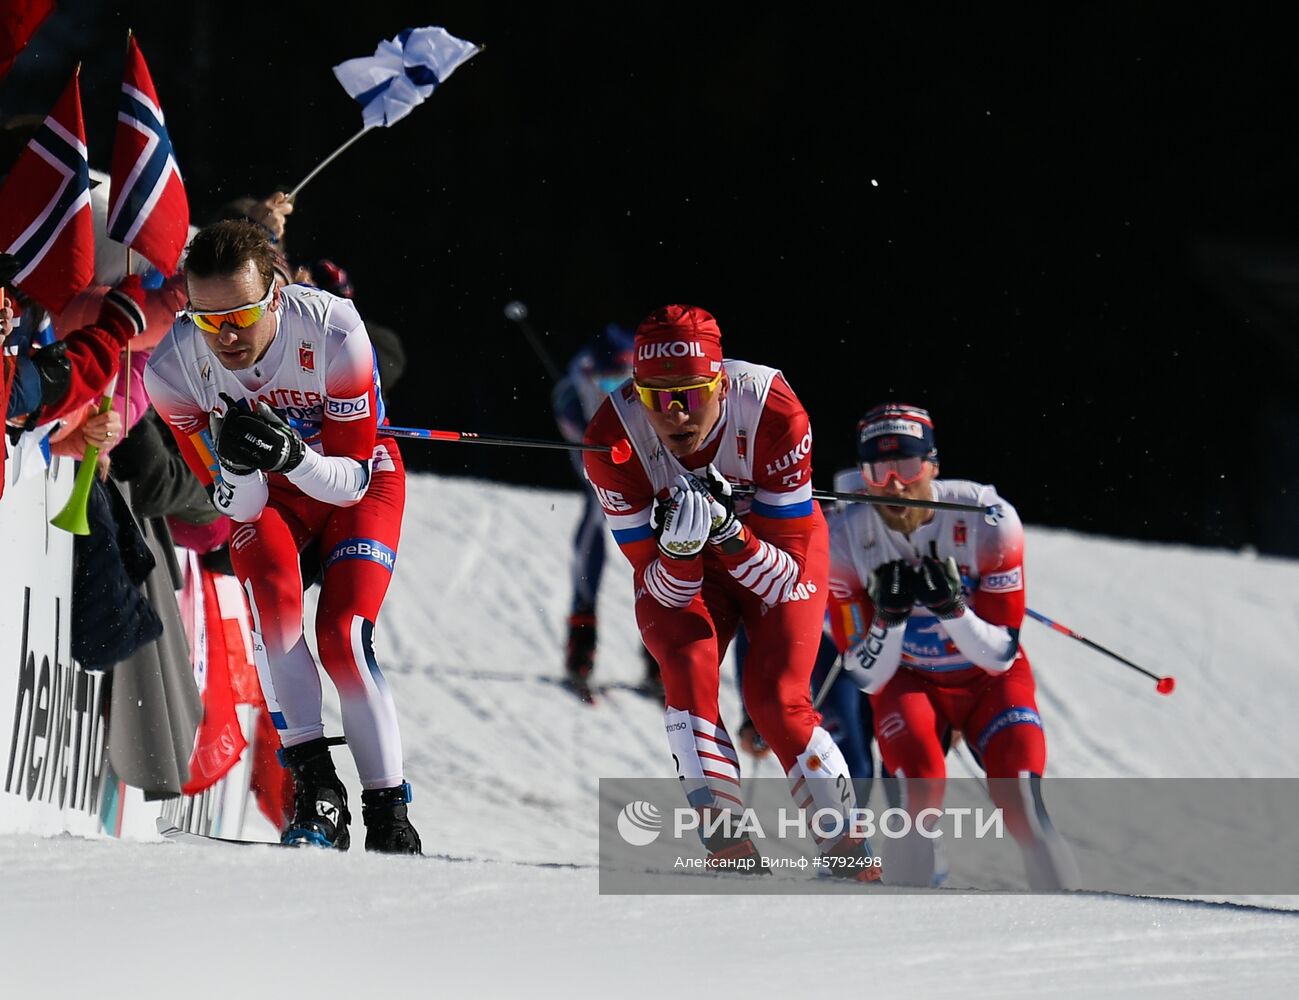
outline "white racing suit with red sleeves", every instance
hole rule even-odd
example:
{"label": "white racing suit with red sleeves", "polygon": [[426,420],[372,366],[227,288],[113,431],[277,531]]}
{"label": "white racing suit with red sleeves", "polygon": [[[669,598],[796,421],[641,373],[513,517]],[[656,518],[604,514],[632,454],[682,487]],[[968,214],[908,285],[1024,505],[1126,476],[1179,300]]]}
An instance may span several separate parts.
{"label": "white racing suit with red sleeves", "polygon": [[[298,554],[315,542],[323,575],[314,631],[321,662],[338,690],[345,733],[364,789],[388,788],[402,783],[402,751],[395,706],[372,649],[375,623],[393,573],[405,496],[404,468],[395,442],[382,434],[383,413],[375,359],[365,327],[351,302],[314,288],[294,284],[281,289],[275,338],[256,366],[238,371],[225,370],[190,320],[180,320],[155,351],[145,374],[150,400],[171,429],[188,464],[203,483],[213,485],[215,506],[236,522],[231,539],[231,563],[248,599],[254,630],[254,651],[267,704],[284,746],[294,746],[323,736],[320,678],[303,631],[303,590]],[[208,424],[210,411],[226,409],[221,392],[251,408],[264,401],[300,434],[307,446],[303,462],[290,473],[234,475],[218,466]]]}
{"label": "white racing suit with red sleeves", "polygon": [[[997,509],[989,516],[954,510],[936,510],[908,536],[889,527],[875,505],[849,503],[830,514],[831,559],[830,586],[831,623],[847,674],[871,695],[876,737],[887,770],[901,780],[906,809],[914,816],[942,807],[947,773],[943,735],[960,733],[987,773],[990,794],[1020,847],[1032,888],[1076,888],[1079,879],[1071,851],[1049,821],[1040,786],[1046,763],[1045,733],[1037,705],[1035,679],[1018,633],[1025,613],[1024,532],[1017,511],[990,486],[965,480],[933,480],[933,499]],[[867,588],[872,571],[899,558],[916,568],[924,557],[955,563],[966,606],[958,615],[939,620],[931,610],[916,603],[906,621],[889,627],[876,619]],[[910,837],[890,861],[890,877],[900,882],[927,884],[934,869],[936,841]],[[862,490],[861,474],[853,469],[836,478],[837,491]]]}

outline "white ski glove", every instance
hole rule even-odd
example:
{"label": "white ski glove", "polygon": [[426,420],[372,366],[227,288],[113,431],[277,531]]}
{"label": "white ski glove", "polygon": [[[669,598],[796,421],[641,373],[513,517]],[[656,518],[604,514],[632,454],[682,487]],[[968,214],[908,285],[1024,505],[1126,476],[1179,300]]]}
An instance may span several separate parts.
{"label": "white ski glove", "polygon": [[743,525],[735,516],[735,500],[731,485],[711,463],[701,474],[693,477],[696,483],[709,493],[712,528],[709,539],[710,543],[719,546],[742,533]]}
{"label": "white ski glove", "polygon": [[672,559],[689,559],[698,556],[707,542],[712,529],[713,507],[714,502],[709,494],[694,487],[685,476],[678,476],[672,486],[670,498],[663,513],[663,522],[658,544],[661,554]]}

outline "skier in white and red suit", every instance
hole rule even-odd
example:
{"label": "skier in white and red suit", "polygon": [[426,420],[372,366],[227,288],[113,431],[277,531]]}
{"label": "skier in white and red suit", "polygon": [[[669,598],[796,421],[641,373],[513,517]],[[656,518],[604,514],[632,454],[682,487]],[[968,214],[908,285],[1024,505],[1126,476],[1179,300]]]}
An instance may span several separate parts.
{"label": "skier in white and red suit", "polygon": [[213,490],[214,506],[237,523],[230,540],[231,562],[249,603],[262,690],[282,743],[281,762],[295,774],[294,815],[281,840],[344,849],[350,845],[348,797],[329,756],[331,741],[324,736],[319,672],[304,635],[300,554],[317,543],[322,580],[315,627],[320,662],[338,689],[343,725],[361,782],[367,850],[418,855],[421,842],[409,819],[410,786],[404,781],[402,748],[394,700],[373,653],[373,629],[394,570],[405,498],[405,471],[395,442],[383,433],[384,416],[375,356],[363,322],[351,301],[304,285],[281,286],[275,275],[276,254],[263,228],[239,219],[206,226],[191,240],[185,262],[189,307],[150,358],[145,381],[153,405],[170,428],[193,473]]}
{"label": "skier in white and red suit", "polygon": [[[1077,871],[1067,846],[1052,826],[1041,797],[1040,781],[1046,762],[1045,734],[1036,704],[1033,672],[1018,638],[1026,607],[1023,560],[1024,532],[1016,510],[987,485],[961,480],[940,480],[932,419],[926,409],[888,402],[866,413],[856,431],[863,490],[874,496],[957,502],[997,508],[997,515],[849,502],[831,513],[830,619],[847,673],[871,696],[877,738],[886,769],[902,780],[906,807],[912,815],[942,806],[946,771],[943,737],[949,730],[961,732],[988,774],[991,794],[1022,851],[1032,888],[1076,888]],[[929,884],[934,875],[934,840],[914,836],[890,858],[890,883]]]}
{"label": "skier in white and red suit", "polygon": [[[648,316],[635,331],[633,378],[611,393],[592,419],[585,438],[588,444],[611,445],[626,438],[635,453],[625,464],[615,464],[608,453],[586,452],[586,470],[615,538],[634,569],[635,609],[641,637],[662,668],[668,741],[690,804],[703,815],[742,810],[738,756],[718,708],[719,666],[740,621],[752,640],[743,678],[744,699],[756,726],[785,767],[795,801],[811,810],[832,809],[844,815],[855,805],[845,760],[810,702],[809,680],[820,643],[827,588],[827,531],[811,489],[811,428],[804,408],[778,369],[723,358],[718,323],[698,306],[668,305]],[[704,839],[713,864],[740,867],[757,852],[746,836],[726,837],[720,825],[718,835]],[[822,851],[854,859],[834,872],[872,881],[880,873],[861,861],[870,848],[843,835],[821,845]],[[731,485],[752,486],[753,497],[732,497]]]}

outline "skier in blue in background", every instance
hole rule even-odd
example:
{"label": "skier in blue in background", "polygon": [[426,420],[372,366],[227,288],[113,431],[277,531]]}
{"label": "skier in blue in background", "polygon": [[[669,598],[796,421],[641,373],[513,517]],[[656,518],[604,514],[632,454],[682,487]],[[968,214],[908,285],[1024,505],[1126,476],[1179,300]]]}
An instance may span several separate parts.
{"label": "skier in blue in background", "polygon": [[[583,484],[583,512],[573,539],[572,589],[565,663],[566,682],[583,701],[593,701],[589,680],[594,669],[597,640],[597,596],[604,563],[606,528],[602,511],[584,471],[580,452],[573,452],[573,465]],[[558,428],[567,441],[581,443],[589,420],[607,396],[631,376],[633,332],[612,322],[573,356],[565,374],[553,389],[552,402]],[[645,671],[642,689],[649,693],[662,694],[658,664],[642,646]]]}

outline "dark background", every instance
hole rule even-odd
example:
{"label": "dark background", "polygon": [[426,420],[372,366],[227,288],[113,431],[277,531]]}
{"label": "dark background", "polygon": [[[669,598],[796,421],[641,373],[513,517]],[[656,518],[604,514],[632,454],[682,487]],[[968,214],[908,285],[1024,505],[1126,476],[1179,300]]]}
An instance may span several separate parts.
{"label": "dark background", "polygon": [[[150,64],[198,223],[229,198],[290,187],[360,126],[359,109],[335,82],[330,68],[406,28],[433,23],[487,46],[406,120],[368,135],[303,191],[286,240],[295,262],[327,254],[350,269],[361,313],[398,330],[408,353],[408,369],[389,397],[393,423],[553,438],[547,374],[501,306],[521,298],[559,364],[609,320],[629,323],[669,300],[698,303],[718,316],[729,355],[782,368],[814,418],[818,487],[853,459],[854,422],[868,406],[892,396],[928,406],[935,416],[945,475],[993,481],[1029,521],[1117,535],[1299,553],[1299,528],[1289,499],[1299,488],[1299,251],[1299,156],[1294,109],[1299,73],[1284,25],[1235,13],[1125,7],[1085,13],[904,10],[874,4],[813,14],[790,6],[671,4],[622,11],[622,5],[384,4],[94,3],[64,1],[0,88],[3,113],[47,110],[79,59],[92,165],[107,170],[127,27],[133,27]],[[408,442],[409,467],[548,486],[575,485],[563,454]]]}

